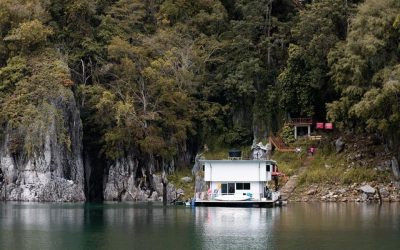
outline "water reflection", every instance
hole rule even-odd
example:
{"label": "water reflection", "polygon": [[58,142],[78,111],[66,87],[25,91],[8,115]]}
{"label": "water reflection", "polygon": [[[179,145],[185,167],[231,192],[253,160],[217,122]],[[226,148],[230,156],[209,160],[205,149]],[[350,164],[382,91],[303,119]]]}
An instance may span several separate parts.
{"label": "water reflection", "polygon": [[196,224],[199,229],[199,235],[202,235],[203,247],[207,249],[243,249],[245,245],[249,249],[264,249],[269,246],[271,247],[273,237],[274,217],[281,212],[275,209],[239,208],[196,208]]}
{"label": "water reflection", "polygon": [[182,207],[169,207],[165,208],[158,204],[51,204],[29,203],[0,203],[0,249],[199,249],[353,249],[400,249],[400,204],[377,205],[324,203],[306,204],[291,204],[287,207],[270,209],[248,208],[211,208],[201,207],[193,209]]}
{"label": "water reflection", "polygon": [[0,249],[135,249],[201,249],[201,243],[196,240],[194,224],[194,210],[181,207],[171,207],[165,208],[159,205],[145,204],[53,204],[27,203],[0,203]]}
{"label": "water reflection", "polygon": [[274,229],[276,237],[276,241],[279,242],[280,249],[307,249],[312,244],[313,249],[336,249],[340,248],[367,249],[400,249],[400,209],[399,204],[386,204],[382,206],[374,204],[364,204],[352,203],[348,204],[324,203],[302,204],[292,204],[287,207],[283,208],[278,220]]}
{"label": "water reflection", "polygon": [[[39,204],[17,203],[9,203],[8,205],[0,204],[0,249],[55,249],[60,245],[64,245],[70,241],[67,237],[57,237],[57,235],[63,235],[66,231],[73,232],[82,230],[83,214],[84,209],[80,206],[73,205],[69,206],[53,204]],[[57,241],[53,239],[58,238]]]}

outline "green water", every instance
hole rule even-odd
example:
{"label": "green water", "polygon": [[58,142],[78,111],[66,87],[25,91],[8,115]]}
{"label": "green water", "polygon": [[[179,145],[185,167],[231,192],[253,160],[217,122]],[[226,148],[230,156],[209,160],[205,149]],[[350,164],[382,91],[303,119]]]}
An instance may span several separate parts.
{"label": "green water", "polygon": [[158,204],[54,204],[29,203],[0,203],[0,249],[147,249],[353,249],[400,249],[400,204],[388,204],[382,205],[320,203],[310,204],[291,204],[282,208],[207,208],[163,207]]}

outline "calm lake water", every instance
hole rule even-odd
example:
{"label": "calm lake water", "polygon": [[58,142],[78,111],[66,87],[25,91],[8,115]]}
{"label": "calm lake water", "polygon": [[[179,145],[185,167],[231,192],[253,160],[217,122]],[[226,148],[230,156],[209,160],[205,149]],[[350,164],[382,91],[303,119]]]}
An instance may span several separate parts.
{"label": "calm lake water", "polygon": [[0,203],[0,249],[160,249],[353,249],[400,249],[400,204],[387,204],[381,205],[320,203],[304,204],[291,204],[282,208],[199,208],[171,207],[164,208],[159,204],[52,204],[30,203]]}

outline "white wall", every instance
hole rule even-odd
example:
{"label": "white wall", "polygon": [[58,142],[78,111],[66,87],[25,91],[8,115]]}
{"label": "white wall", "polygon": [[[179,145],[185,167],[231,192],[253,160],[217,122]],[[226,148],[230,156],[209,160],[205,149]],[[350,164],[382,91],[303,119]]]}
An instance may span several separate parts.
{"label": "white wall", "polygon": [[269,164],[266,165],[269,165],[269,170],[271,171],[266,172],[266,175],[267,181],[271,181],[272,179],[272,175],[273,165]]}
{"label": "white wall", "polygon": [[[262,182],[248,182],[246,183],[250,183],[250,190],[235,190],[235,194],[251,193],[253,198],[258,199],[260,199],[260,194],[262,194],[264,186],[264,183]],[[211,193],[214,194],[214,190],[217,190],[218,188],[218,195],[221,195],[221,184],[227,182],[211,182]]]}
{"label": "white wall", "polygon": [[204,181],[225,181],[240,182],[263,181],[267,181],[271,180],[271,174],[266,172],[266,162],[260,161],[206,161],[203,163],[205,166]]}

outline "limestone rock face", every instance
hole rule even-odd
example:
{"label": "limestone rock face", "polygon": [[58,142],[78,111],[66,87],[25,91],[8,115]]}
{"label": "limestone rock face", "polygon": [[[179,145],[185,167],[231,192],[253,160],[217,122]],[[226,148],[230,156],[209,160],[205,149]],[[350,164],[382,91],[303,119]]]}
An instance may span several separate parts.
{"label": "limestone rock face", "polygon": [[396,179],[400,179],[400,171],[399,164],[396,158],[394,156],[391,161],[391,165],[393,173]]}
{"label": "limestone rock face", "polygon": [[[162,197],[163,192],[163,188],[162,179],[161,175],[153,175],[153,184],[157,193]],[[173,184],[169,183],[168,182],[167,189],[167,199],[168,201],[172,201],[174,200],[179,196],[175,186]]]}
{"label": "limestone rock face", "polygon": [[60,129],[54,114],[49,114],[49,120],[52,121],[44,131],[40,131],[44,134],[43,148],[31,156],[17,155],[11,153],[8,146],[10,142],[10,137],[7,130],[0,146],[0,200],[23,201],[85,201],[84,186],[84,170],[82,158],[82,129],[79,112],[76,106],[74,97],[71,95],[55,100],[52,104],[60,112],[64,122],[63,126],[69,139],[69,146],[59,140],[57,133]]}
{"label": "limestone rock face", "polygon": [[[129,200],[137,198],[141,198],[145,196],[144,194],[136,192],[134,182],[136,175],[136,171],[139,164],[134,160],[133,156],[130,155],[120,159],[110,166],[108,172],[105,176],[104,196],[104,200],[109,201],[125,200]],[[135,197],[131,197],[133,194],[131,193],[135,193]]]}
{"label": "limestone rock face", "polygon": [[[109,167],[105,177],[104,196],[104,200],[109,201],[155,201],[162,197],[163,189],[162,179],[160,175],[152,174],[147,177],[144,168],[139,168],[139,163],[132,154],[118,160]],[[177,194],[176,189],[170,182],[167,186],[167,198],[169,202],[176,199]],[[142,177],[136,175],[138,171],[142,173]]]}

